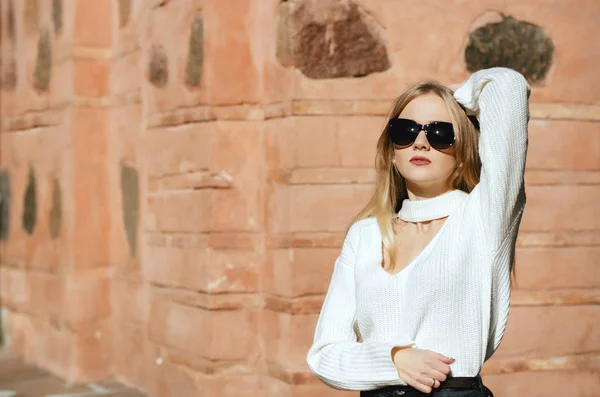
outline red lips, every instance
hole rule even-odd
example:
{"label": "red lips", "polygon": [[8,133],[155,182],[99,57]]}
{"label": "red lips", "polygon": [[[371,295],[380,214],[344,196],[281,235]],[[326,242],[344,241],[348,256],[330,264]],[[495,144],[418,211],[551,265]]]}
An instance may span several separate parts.
{"label": "red lips", "polygon": [[424,164],[425,163],[431,163],[431,161],[427,158],[423,156],[415,156],[410,159],[411,164],[412,162]]}

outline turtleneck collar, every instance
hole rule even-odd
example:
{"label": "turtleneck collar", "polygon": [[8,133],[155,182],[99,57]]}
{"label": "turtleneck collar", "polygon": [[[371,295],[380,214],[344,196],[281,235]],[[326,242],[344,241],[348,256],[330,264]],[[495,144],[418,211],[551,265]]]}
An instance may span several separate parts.
{"label": "turtleneck collar", "polygon": [[442,218],[450,215],[454,210],[468,194],[461,190],[455,189],[432,198],[417,200],[404,199],[400,211],[397,213],[399,218],[407,222],[422,222]]}

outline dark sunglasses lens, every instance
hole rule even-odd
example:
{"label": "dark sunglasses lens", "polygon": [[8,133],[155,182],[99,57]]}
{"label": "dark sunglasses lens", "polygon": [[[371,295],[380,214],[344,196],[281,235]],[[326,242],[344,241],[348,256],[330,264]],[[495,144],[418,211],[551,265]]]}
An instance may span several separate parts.
{"label": "dark sunglasses lens", "polygon": [[451,123],[443,122],[439,122],[437,123],[433,123],[429,126],[428,131],[427,138],[429,142],[434,148],[439,149],[445,149],[450,147],[454,142],[454,135],[453,126]]}
{"label": "dark sunglasses lens", "polygon": [[419,129],[417,124],[410,120],[398,118],[389,120],[388,131],[390,138],[394,144],[401,146],[406,146],[412,144],[415,140],[419,133]]}

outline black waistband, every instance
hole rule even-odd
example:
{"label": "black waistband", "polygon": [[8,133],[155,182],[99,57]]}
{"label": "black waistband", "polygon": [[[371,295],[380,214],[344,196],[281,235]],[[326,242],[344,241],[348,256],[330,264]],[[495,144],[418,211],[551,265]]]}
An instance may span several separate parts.
{"label": "black waistband", "polygon": [[[481,389],[482,383],[480,375],[473,377],[449,377],[436,388],[433,390],[448,389]],[[373,390],[361,392],[361,396],[367,397],[374,396],[378,394],[393,391],[399,391],[418,390],[408,385],[391,385]]]}

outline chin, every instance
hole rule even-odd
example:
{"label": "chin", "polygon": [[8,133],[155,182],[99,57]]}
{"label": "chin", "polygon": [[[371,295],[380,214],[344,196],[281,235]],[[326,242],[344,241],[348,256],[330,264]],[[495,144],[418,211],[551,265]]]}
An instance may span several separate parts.
{"label": "chin", "polygon": [[418,176],[412,175],[404,178],[407,182],[415,184],[421,184],[426,185],[435,183],[439,180],[436,178],[432,178],[425,175],[421,176]]}
{"label": "chin", "polygon": [[431,173],[425,172],[419,173],[421,172],[410,172],[409,175],[402,175],[407,182],[420,185],[432,185],[440,183],[440,181],[449,179],[443,175],[432,175]]}

